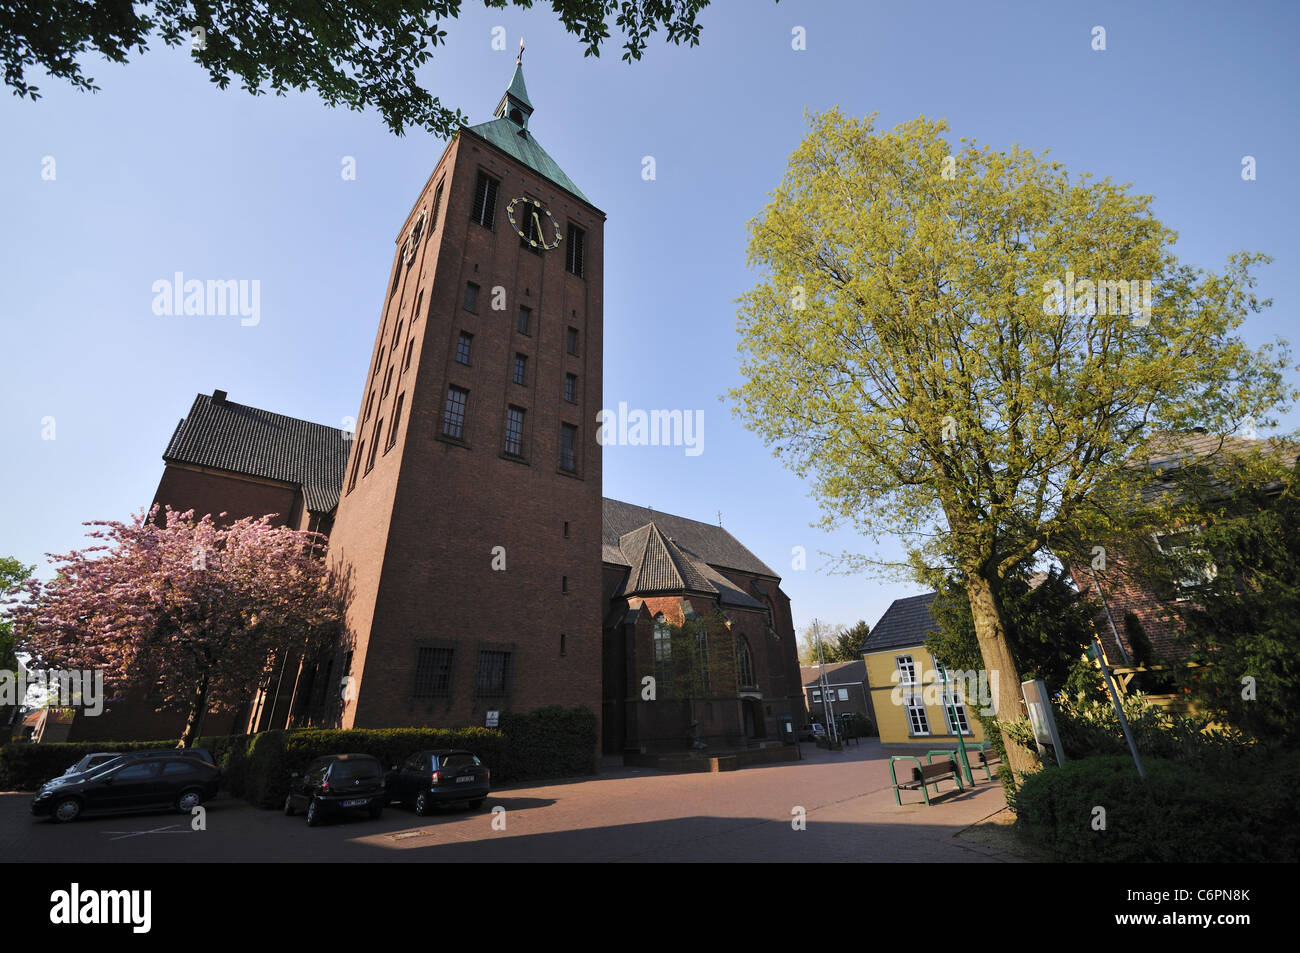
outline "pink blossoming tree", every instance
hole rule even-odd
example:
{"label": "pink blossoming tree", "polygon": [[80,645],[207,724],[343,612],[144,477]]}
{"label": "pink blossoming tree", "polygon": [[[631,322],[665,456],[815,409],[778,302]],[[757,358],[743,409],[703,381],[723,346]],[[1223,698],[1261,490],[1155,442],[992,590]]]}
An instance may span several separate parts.
{"label": "pink blossoming tree", "polygon": [[63,555],[46,554],[58,564],[57,576],[45,583],[32,579],[25,586],[27,598],[13,609],[21,649],[33,655],[32,668],[102,669],[109,693],[138,692],[158,697],[160,708],[183,709],[188,716],[179,747],[192,746],[205,711],[232,711],[248,700],[272,660],[286,653],[316,653],[337,642],[343,631],[345,587],[327,571],[323,558],[325,536],[270,525],[270,517],[243,519],[223,527],[210,517],[155,508],[146,515],[142,510],[132,522],[94,521],[88,536],[104,542]]}

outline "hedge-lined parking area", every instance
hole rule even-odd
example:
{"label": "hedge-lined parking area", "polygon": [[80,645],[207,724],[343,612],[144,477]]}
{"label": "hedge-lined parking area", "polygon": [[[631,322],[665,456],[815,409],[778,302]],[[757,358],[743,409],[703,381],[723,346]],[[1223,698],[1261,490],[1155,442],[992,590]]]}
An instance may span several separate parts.
{"label": "hedge-lined parking area", "polygon": [[[417,751],[434,748],[463,748],[473,751],[491,770],[493,784],[595,774],[598,721],[590,708],[550,706],[525,713],[502,712],[499,729],[472,727],[449,729],[418,728],[333,730],[311,729],[265,732],[254,735],[201,737],[194,747],[209,749],[223,774],[223,786],[232,795],[264,808],[282,805],[290,773],[303,770],[315,757],[341,753],[362,753],[376,756],[387,769]],[[35,790],[41,783],[59,775],[86,754],[105,751],[125,751],[175,747],[175,740],[126,743],[7,744],[0,747],[0,790]]]}

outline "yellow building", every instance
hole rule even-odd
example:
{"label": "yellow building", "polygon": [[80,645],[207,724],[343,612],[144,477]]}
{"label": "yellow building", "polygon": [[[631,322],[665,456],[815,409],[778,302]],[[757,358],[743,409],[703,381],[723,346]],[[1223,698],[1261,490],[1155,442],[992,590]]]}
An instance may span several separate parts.
{"label": "yellow building", "polygon": [[[956,743],[958,730],[967,742],[983,742],[984,734],[978,718],[979,708],[990,703],[993,688],[979,672],[943,672],[925,647],[926,638],[937,628],[929,609],[935,593],[895,600],[870,633],[862,648],[865,658],[867,679],[882,744],[943,749]],[[943,687],[945,673],[949,684],[948,695]]]}

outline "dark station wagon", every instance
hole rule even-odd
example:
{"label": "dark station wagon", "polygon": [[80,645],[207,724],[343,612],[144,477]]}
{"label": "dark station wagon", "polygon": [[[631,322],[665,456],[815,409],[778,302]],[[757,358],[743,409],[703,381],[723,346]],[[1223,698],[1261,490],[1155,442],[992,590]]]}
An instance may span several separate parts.
{"label": "dark station wagon", "polygon": [[490,771],[472,752],[461,749],[434,749],[413,754],[401,766],[395,766],[390,770],[387,781],[389,799],[413,808],[418,815],[428,815],[437,805],[467,801],[470,809],[478,809],[490,792]]}
{"label": "dark station wagon", "polygon": [[309,826],[316,826],[328,816],[336,816],[352,811],[365,811],[372,819],[380,817],[387,800],[384,772],[380,762],[372,756],[363,754],[341,754],[316,758],[303,773],[292,773],[283,809],[286,816],[291,816],[303,809]]}

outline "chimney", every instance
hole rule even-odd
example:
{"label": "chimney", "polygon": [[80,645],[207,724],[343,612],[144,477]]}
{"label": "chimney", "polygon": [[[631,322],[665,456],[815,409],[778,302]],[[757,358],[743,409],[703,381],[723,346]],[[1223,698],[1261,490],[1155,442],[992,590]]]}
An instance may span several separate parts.
{"label": "chimney", "polygon": [[223,404],[226,402],[227,392],[223,390],[215,389],[212,396],[212,402],[215,404]]}

